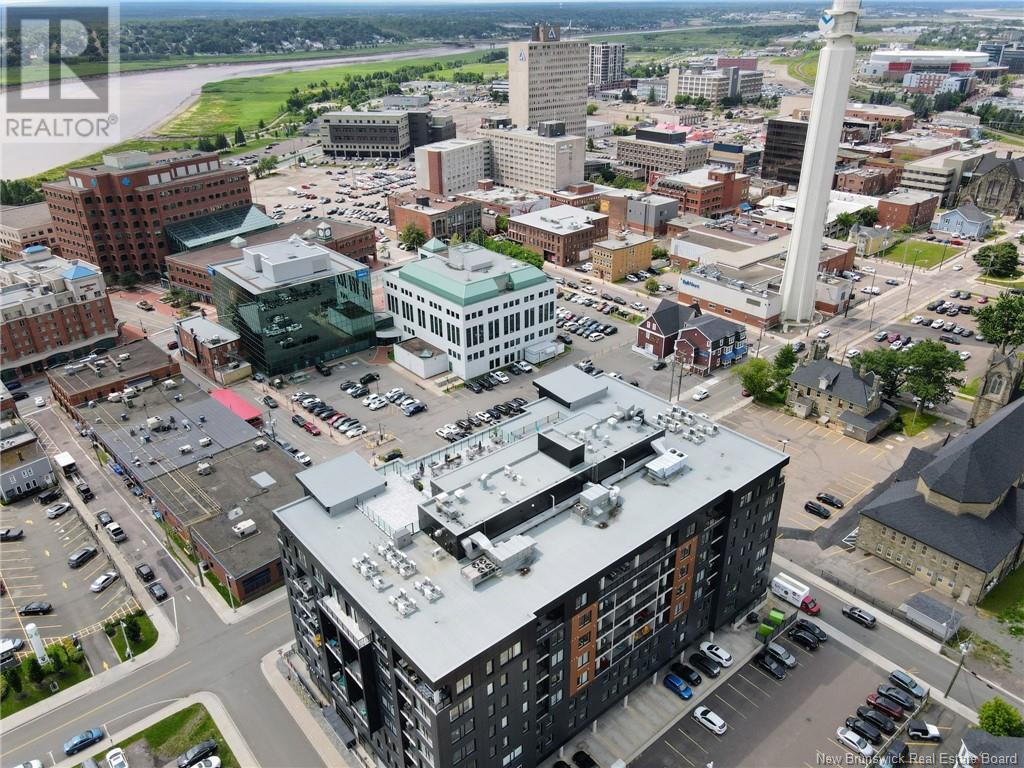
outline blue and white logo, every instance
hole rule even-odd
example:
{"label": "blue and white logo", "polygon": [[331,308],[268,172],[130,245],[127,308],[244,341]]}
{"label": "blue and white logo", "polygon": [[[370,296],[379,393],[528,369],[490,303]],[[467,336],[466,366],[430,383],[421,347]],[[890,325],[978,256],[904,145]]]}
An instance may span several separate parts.
{"label": "blue and white logo", "polygon": [[526,61],[526,54],[525,50],[520,50],[519,55],[519,61],[524,62]]}
{"label": "blue and white logo", "polygon": [[831,16],[827,12],[823,12],[819,18],[818,23],[819,32],[824,35],[832,31],[835,23],[835,17]]}

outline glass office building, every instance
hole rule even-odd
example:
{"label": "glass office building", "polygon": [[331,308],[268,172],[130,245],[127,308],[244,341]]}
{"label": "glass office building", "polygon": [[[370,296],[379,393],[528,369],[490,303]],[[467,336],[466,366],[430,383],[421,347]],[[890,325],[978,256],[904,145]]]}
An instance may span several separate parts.
{"label": "glass office building", "polygon": [[368,267],[343,255],[294,235],[287,240],[246,247],[240,243],[241,259],[211,266],[213,295],[220,322],[240,334],[243,355],[258,370],[267,374],[289,373],[367,348],[373,344],[374,330],[371,282]]}

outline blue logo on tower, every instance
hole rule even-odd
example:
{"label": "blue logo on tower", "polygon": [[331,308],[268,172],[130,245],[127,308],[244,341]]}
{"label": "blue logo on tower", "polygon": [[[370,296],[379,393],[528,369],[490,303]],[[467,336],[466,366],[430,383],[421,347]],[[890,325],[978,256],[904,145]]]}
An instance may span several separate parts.
{"label": "blue logo on tower", "polygon": [[519,61],[524,62],[526,61],[526,54],[525,50],[520,50],[518,58],[519,58]]}
{"label": "blue logo on tower", "polygon": [[827,12],[823,12],[819,18],[818,23],[819,32],[824,35],[833,30],[835,22],[835,17],[831,16]]}

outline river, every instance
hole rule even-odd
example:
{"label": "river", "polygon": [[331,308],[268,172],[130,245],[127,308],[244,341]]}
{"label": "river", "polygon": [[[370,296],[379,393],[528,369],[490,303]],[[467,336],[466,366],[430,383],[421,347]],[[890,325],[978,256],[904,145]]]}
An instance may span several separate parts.
{"label": "river", "polygon": [[[460,47],[444,46],[378,54],[310,60],[228,64],[214,64],[164,70],[126,73],[116,76],[120,86],[120,141],[148,134],[195,101],[206,83],[234,78],[316,69],[332,65],[464,53],[485,45]],[[17,145],[6,143],[0,156],[0,178],[21,178],[34,175],[104,149],[117,142],[92,142],[54,143],[26,145],[30,151],[14,151]],[[46,89],[46,85],[34,85],[23,89],[26,96],[39,98]]]}

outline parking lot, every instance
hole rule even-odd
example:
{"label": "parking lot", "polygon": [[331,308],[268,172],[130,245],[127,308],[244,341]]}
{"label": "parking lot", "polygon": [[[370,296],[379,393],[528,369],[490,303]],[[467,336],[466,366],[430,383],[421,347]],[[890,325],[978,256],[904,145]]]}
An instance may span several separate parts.
{"label": "parking lot", "polygon": [[[45,644],[54,642],[73,633],[84,637],[100,631],[102,623],[113,617],[136,609],[138,605],[125,583],[123,576],[98,594],[90,591],[90,585],[102,572],[115,569],[95,538],[96,532],[88,521],[92,518],[87,511],[84,519],[75,506],[55,519],[48,519],[45,510],[50,506],[37,503],[34,497],[0,508],[0,527],[23,529],[24,535],[19,541],[0,543],[0,575],[6,588],[0,615],[4,638],[25,638],[24,625],[35,623]],[[78,569],[71,569],[67,562],[69,554],[83,546],[95,546],[100,553]],[[50,603],[54,609],[49,614],[36,616],[19,616],[18,610],[35,601]],[[78,504],[78,499],[65,496],[57,501]]]}
{"label": "parking lot", "polygon": [[[727,766],[747,765],[812,768],[816,766],[852,764],[854,755],[837,741],[836,730],[866,702],[866,696],[885,682],[888,672],[869,663],[848,648],[832,639],[811,653],[785,640],[784,644],[797,659],[797,667],[788,670],[785,680],[777,680],[750,662],[699,703],[709,707],[726,721],[729,730],[719,737],[690,717],[695,703],[666,698],[666,706],[678,706],[683,715],[631,764],[640,768],[702,768],[706,765]],[[936,760],[936,752],[955,755],[966,722],[934,703],[925,710],[924,719],[938,726],[942,735],[942,744],[906,740],[917,761]]]}

